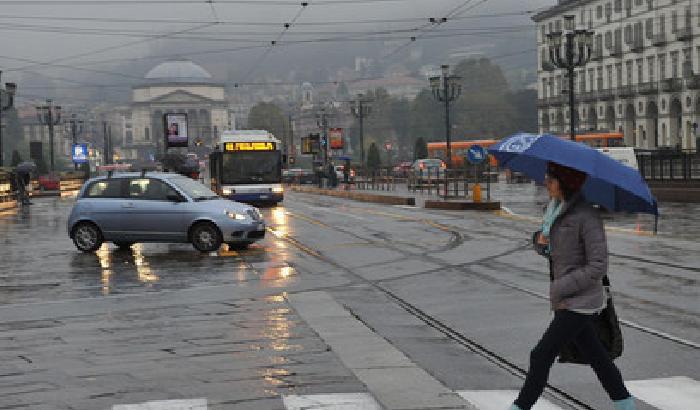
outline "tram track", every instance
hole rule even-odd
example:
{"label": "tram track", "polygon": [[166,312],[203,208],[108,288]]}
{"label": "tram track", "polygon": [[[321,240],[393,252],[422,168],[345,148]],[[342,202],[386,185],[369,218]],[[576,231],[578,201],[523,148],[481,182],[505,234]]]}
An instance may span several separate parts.
{"label": "tram track", "polygon": [[[462,264],[448,264],[425,253],[421,255],[412,254],[400,248],[391,246],[386,242],[380,243],[383,247],[397,251],[411,257],[421,256],[440,266],[428,271],[399,276],[384,281],[372,282],[358,275],[347,268],[341,266],[342,270],[350,271],[352,275],[374,284],[404,279],[416,276],[421,276],[451,269],[465,270],[472,266],[480,265],[531,247],[529,241],[520,246],[511,249],[503,253]],[[625,319],[620,318],[620,323],[624,326],[669,342],[693,349],[700,349],[700,343],[682,338],[660,330],[656,329]],[[454,235],[458,235],[463,228],[423,218],[414,218],[409,216],[394,214],[389,212],[369,210],[355,207],[354,209],[364,212],[381,216],[392,217],[405,221],[427,224]],[[548,295],[532,290],[511,282],[488,275],[471,272],[483,280],[498,284],[543,300],[548,300]],[[290,212],[290,216],[299,218],[326,228],[361,238],[355,234],[338,227],[332,226],[309,216]],[[317,258],[322,258],[321,254],[317,252]],[[352,210],[353,207],[345,207]]]}

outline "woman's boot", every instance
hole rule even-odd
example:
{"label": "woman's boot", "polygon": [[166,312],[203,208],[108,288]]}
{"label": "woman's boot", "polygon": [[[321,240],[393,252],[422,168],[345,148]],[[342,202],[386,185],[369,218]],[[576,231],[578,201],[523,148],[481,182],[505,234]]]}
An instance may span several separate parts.
{"label": "woman's boot", "polygon": [[613,401],[614,407],[615,410],[636,410],[636,407],[634,402],[634,398],[631,396],[626,399],[622,400]]}

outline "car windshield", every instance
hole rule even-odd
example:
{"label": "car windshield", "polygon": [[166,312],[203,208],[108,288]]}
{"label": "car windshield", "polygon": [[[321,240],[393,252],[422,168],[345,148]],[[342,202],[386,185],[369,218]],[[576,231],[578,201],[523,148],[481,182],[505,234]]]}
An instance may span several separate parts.
{"label": "car windshield", "polygon": [[246,152],[228,153],[223,156],[222,171],[222,184],[246,184],[269,183],[279,183],[281,178],[281,155],[279,151],[271,151],[269,152]]}
{"label": "car windshield", "polygon": [[191,198],[195,200],[202,200],[215,199],[219,196],[201,183],[186,177],[178,177],[176,178],[171,178],[169,181],[180,189],[184,193]]}

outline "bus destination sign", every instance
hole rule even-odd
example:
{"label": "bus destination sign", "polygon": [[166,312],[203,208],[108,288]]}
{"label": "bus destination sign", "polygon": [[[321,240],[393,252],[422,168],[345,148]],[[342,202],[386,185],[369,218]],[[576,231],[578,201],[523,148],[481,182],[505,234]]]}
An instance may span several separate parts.
{"label": "bus destination sign", "polygon": [[224,149],[226,152],[249,151],[272,151],[276,150],[276,143],[272,142],[230,142],[224,144]]}

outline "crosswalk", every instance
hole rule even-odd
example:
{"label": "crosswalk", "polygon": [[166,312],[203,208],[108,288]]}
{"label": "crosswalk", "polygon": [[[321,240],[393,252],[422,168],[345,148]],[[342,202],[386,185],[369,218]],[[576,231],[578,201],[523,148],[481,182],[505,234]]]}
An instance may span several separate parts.
{"label": "crosswalk", "polygon": [[[626,382],[629,390],[637,400],[642,401],[659,410],[683,410],[700,409],[700,382],[688,377],[669,377],[664,378],[630,381]],[[379,410],[383,408],[370,393],[338,393],[336,394],[292,395],[282,396],[282,402],[286,410]],[[455,392],[475,408],[479,410],[503,410],[508,408],[518,394],[516,390],[464,390]],[[189,400],[173,400],[153,401],[137,404],[125,404],[112,406],[112,410],[208,410],[206,399],[200,398]],[[563,410],[562,408],[543,398],[538,401],[533,410]]]}

